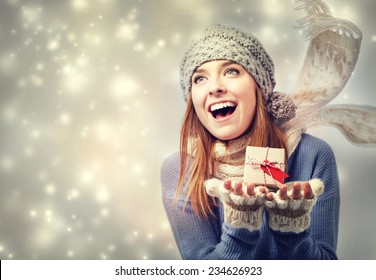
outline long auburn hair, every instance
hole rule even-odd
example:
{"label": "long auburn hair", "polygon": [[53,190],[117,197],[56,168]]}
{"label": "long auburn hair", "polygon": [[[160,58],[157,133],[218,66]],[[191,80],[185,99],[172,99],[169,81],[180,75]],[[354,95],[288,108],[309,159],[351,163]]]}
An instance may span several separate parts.
{"label": "long auburn hair", "polygon": [[[180,175],[175,197],[176,200],[183,193],[185,193],[185,202],[190,201],[194,213],[198,216],[208,217],[208,215],[213,213],[212,208],[215,203],[214,198],[209,197],[206,192],[204,185],[204,181],[210,177],[214,164],[214,144],[217,139],[204,127],[198,118],[193,105],[192,99],[190,94],[187,102],[187,106],[180,134]],[[265,106],[263,96],[261,90],[257,87],[256,94],[256,110],[254,118],[249,128],[246,133],[251,133],[250,141],[249,145],[253,146],[279,148],[284,148],[287,159],[287,147],[285,134],[270,118]]]}

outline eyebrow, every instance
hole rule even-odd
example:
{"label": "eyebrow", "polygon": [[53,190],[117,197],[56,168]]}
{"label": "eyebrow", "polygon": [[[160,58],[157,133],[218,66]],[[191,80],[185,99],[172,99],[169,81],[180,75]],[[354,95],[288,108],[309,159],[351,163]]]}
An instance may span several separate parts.
{"label": "eyebrow", "polygon": [[[226,67],[230,65],[236,64],[236,65],[238,64],[232,61],[223,61],[225,62],[221,63],[219,67]],[[193,74],[198,73],[202,73],[206,72],[205,69],[200,69],[198,68],[202,66],[199,66],[194,72]]]}

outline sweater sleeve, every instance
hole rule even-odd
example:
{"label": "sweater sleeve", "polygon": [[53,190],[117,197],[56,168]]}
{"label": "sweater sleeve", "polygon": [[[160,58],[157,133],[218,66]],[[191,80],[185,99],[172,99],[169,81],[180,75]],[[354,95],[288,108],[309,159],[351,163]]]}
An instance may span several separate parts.
{"label": "sweater sleeve", "polygon": [[319,198],[311,213],[311,225],[306,231],[297,234],[291,233],[283,233],[276,231],[272,231],[280,256],[285,259],[337,259],[336,252],[338,232],[340,198],[338,177],[336,164],[334,155],[330,147],[323,141],[308,135],[304,134],[297,150],[289,160],[289,171],[291,181],[307,181],[314,178],[320,178],[324,183],[325,187],[324,192]]}
{"label": "sweater sleeve", "polygon": [[197,217],[193,211],[189,200],[186,204],[183,196],[179,197],[177,201],[174,200],[175,193],[178,182],[179,172],[179,154],[174,154],[166,159],[163,164],[161,171],[162,196],[163,204],[179,250],[183,259],[251,259],[254,249],[259,238],[259,231],[251,231],[241,228],[235,228],[220,222],[219,212],[207,219],[203,217]]}

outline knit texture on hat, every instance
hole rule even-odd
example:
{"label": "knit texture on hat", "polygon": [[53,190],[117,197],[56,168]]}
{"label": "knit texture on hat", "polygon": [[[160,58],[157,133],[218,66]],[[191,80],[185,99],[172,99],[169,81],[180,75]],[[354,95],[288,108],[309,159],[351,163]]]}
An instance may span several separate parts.
{"label": "knit texture on hat", "polygon": [[254,36],[245,33],[235,28],[216,24],[205,29],[200,39],[193,42],[191,48],[186,52],[181,65],[181,86],[183,90],[184,98],[187,101],[191,86],[191,78],[195,70],[205,62],[216,60],[229,60],[234,62],[243,66],[250,75],[254,78],[256,83],[266,97],[272,92],[275,85],[274,70],[274,66],[273,62],[259,41]]}
{"label": "knit texture on hat", "polygon": [[181,80],[180,80],[184,95],[184,99],[188,100],[188,95],[192,85],[191,78],[195,70],[204,63],[213,60],[230,60],[242,65],[255,80],[257,84],[266,95],[273,91],[275,85],[274,74],[274,66],[273,62],[259,41],[252,35],[244,33],[236,28],[216,24],[205,29],[200,39],[194,41],[185,54],[180,68]]}

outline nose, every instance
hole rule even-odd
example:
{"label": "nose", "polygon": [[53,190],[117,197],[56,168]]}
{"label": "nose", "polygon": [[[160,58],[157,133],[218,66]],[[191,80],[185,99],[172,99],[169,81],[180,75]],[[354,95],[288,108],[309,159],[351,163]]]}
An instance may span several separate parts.
{"label": "nose", "polygon": [[226,92],[226,88],[223,85],[218,79],[214,79],[212,82],[209,93],[212,95],[214,94],[215,95],[222,94]]}

